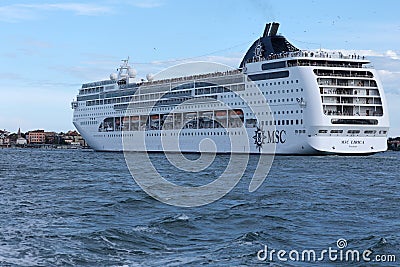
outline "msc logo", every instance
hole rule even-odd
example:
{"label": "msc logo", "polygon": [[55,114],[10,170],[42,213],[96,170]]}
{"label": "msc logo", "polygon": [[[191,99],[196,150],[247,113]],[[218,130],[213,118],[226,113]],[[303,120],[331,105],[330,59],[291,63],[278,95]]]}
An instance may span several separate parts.
{"label": "msc logo", "polygon": [[254,141],[255,140],[254,144],[256,144],[256,149],[257,147],[260,153],[261,150],[264,143],[265,145],[264,139],[265,141],[266,137],[263,130],[258,127],[257,128],[256,132],[255,130],[255,135],[253,137]]}
{"label": "msc logo", "polygon": [[269,143],[282,143],[282,144],[286,142],[286,131],[284,130],[280,130],[268,131],[270,130],[265,131],[257,127],[257,129],[253,138],[255,141],[254,143],[259,151],[260,152],[262,148],[265,143],[265,139],[267,139],[266,142]]}

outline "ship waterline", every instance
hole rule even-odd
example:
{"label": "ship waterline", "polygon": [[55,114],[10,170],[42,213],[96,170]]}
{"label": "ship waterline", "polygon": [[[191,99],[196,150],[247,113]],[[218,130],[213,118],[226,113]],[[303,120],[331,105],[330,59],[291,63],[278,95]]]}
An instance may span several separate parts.
{"label": "ship waterline", "polygon": [[370,154],[386,150],[386,142],[389,125],[388,112],[383,89],[376,71],[369,67],[369,60],[356,55],[346,56],[339,52],[308,51],[300,50],[288,42],[285,37],[276,34],[279,23],[267,24],[263,35],[253,43],[245,55],[238,69],[164,79],[147,74],[147,81],[135,81],[136,71],[124,60],[117,74],[110,75],[110,80],[83,84],[76,99],[72,104],[74,111],[73,124],[93,149],[103,151],[153,151],[276,154]]}

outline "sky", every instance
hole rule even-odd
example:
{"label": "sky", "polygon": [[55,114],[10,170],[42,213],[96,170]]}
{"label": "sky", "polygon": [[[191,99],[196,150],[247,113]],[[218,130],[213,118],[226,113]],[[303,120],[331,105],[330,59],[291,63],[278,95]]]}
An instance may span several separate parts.
{"label": "sky", "polygon": [[304,0],[300,1],[236,0],[108,0],[86,1],[46,1],[0,0],[0,129],[16,132],[20,126],[22,132],[37,129],[60,132],[73,129],[71,103],[83,83],[106,79],[120,64],[122,59],[130,57],[130,62],[138,72],[138,78],[180,63],[192,61],[211,61],[237,67],[248,48],[263,32],[266,22],[280,22],[279,32],[298,48],[307,49],[339,50],[345,53],[356,53],[367,56],[379,73],[387,97],[391,126],[388,136],[400,136],[400,56],[400,1],[392,0],[370,1],[352,0],[318,1]]}

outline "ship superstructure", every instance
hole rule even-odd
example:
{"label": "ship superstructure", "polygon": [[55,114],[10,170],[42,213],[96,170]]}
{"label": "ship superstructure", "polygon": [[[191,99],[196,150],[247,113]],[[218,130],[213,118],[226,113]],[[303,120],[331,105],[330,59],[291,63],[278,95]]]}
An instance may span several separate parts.
{"label": "ship superstructure", "polygon": [[[200,142],[206,138],[214,141],[216,152],[224,153],[328,154],[369,154],[386,150],[386,142],[389,125],[388,113],[382,85],[375,70],[371,68],[367,59],[358,55],[345,55],[340,52],[308,51],[299,49],[287,41],[285,37],[277,35],[279,23],[268,23],[262,36],[250,46],[238,69],[165,79],[161,79],[147,74],[147,80],[136,80],[136,71],[124,60],[117,74],[111,74],[109,80],[83,84],[76,99],[72,104],[74,111],[73,124],[93,149],[104,151],[121,151],[128,148],[135,151],[150,151],[177,150],[185,152],[200,152]],[[178,138],[179,146],[169,147],[161,140],[168,137]],[[129,146],[124,145],[124,140],[129,142]]]}

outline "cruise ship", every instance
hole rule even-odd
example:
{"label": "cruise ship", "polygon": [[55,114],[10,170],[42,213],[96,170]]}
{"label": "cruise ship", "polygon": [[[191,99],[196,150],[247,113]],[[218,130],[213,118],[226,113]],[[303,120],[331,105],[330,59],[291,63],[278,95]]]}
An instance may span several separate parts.
{"label": "cruise ship", "polygon": [[363,56],[338,52],[317,50],[313,51],[299,49],[278,33],[279,23],[267,23],[263,34],[253,43],[245,54],[238,68],[222,71],[211,70],[207,73],[164,78],[150,75],[145,79],[136,79],[136,70],[130,66],[128,60],[123,60],[118,72],[110,75],[111,79],[83,84],[76,98],[72,103],[74,125],[92,148],[98,151],[149,151],[238,153],[261,154],[344,154],[357,155],[370,154],[387,150],[388,112],[382,84],[369,61]]}

